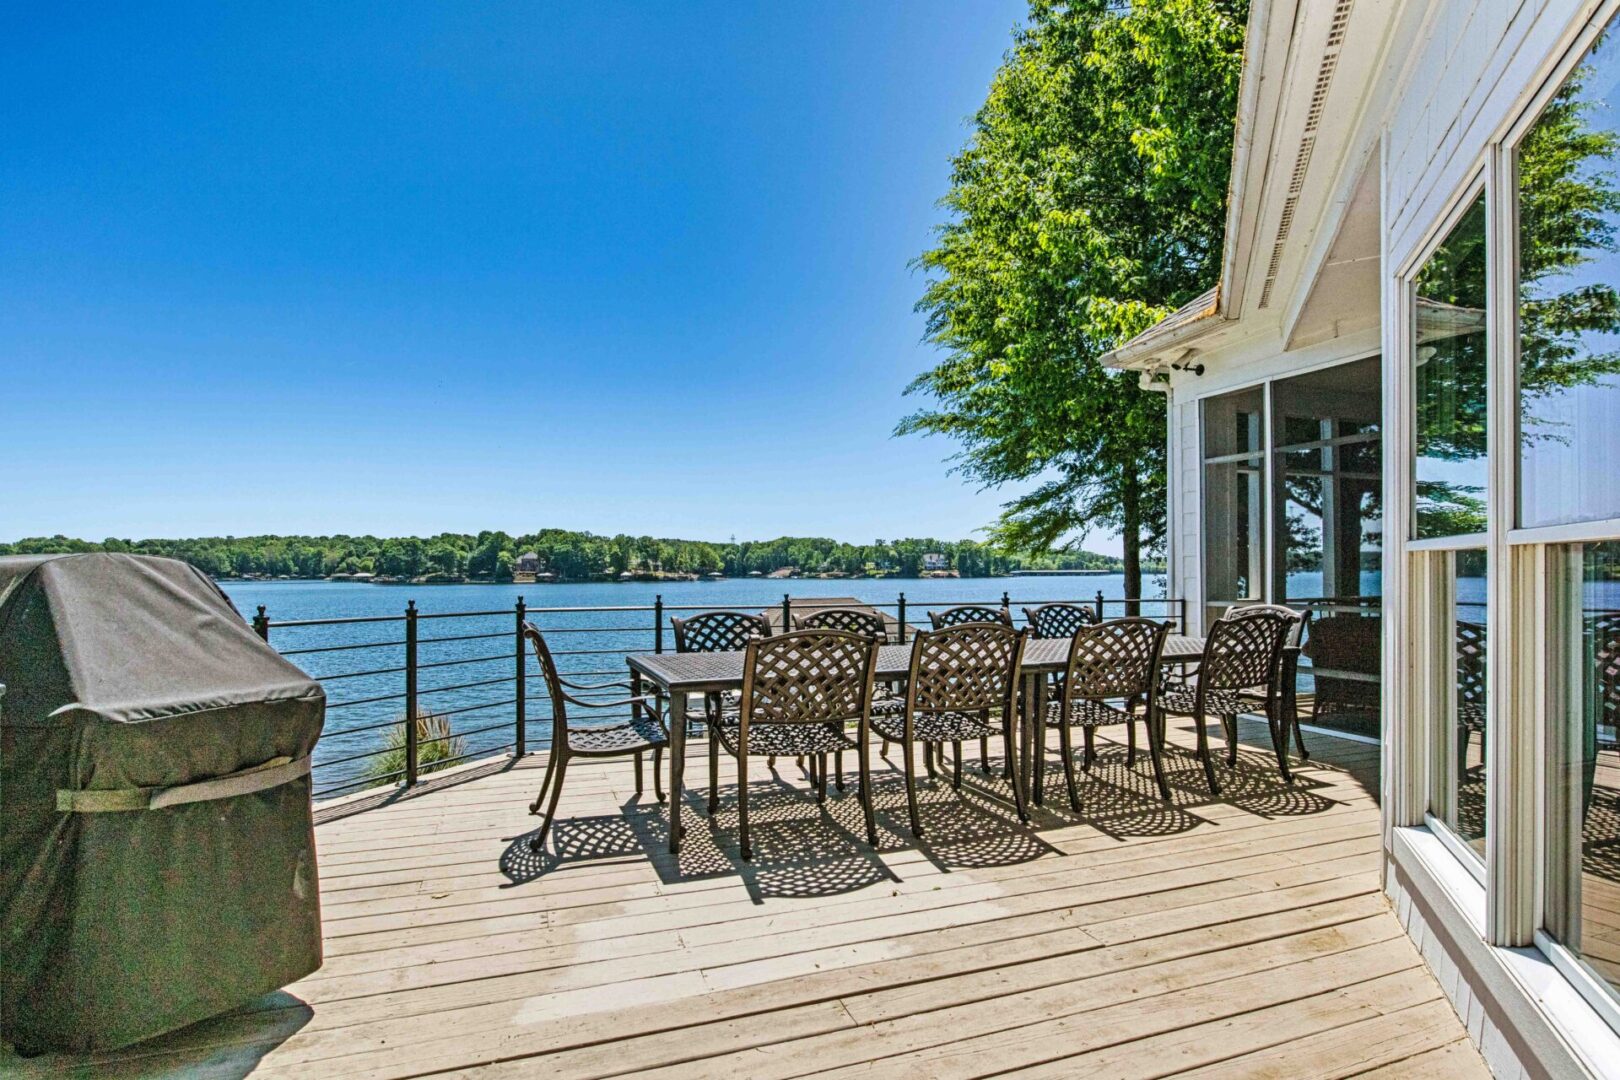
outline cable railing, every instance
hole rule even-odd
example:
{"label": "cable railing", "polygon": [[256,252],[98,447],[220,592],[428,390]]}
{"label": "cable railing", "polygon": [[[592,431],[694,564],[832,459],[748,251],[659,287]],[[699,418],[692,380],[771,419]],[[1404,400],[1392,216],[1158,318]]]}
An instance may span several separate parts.
{"label": "cable railing", "polygon": [[[511,608],[461,612],[422,612],[412,599],[400,614],[277,620],[260,604],[251,622],[257,634],[323,684],[328,696],[326,728],[314,755],[315,798],[326,799],[386,784],[412,787],[431,773],[462,762],[504,754],[519,756],[549,746],[551,707],[537,663],[521,634],[526,621],[535,624],[548,638],[560,673],[567,678],[627,677],[625,657],[633,653],[673,650],[671,619],[716,609],[716,605],[670,605],[659,595],[651,605],[599,606],[529,606],[521,596]],[[1006,607],[1021,625],[1021,608],[1059,602],[1090,606],[1100,620],[1133,613],[1167,620],[1177,629],[1186,627],[1186,601],[1174,598],[1117,599],[1104,597],[1047,599],[1014,597],[1004,590],[999,597],[965,596],[961,600],[913,602],[901,591],[893,601],[857,603],[885,614],[901,643],[918,629],[929,629],[928,612],[968,604]],[[762,611],[777,627],[793,625],[794,612],[828,606],[826,598],[787,595]],[[624,696],[621,689],[605,688],[577,694],[584,700],[607,701]]]}

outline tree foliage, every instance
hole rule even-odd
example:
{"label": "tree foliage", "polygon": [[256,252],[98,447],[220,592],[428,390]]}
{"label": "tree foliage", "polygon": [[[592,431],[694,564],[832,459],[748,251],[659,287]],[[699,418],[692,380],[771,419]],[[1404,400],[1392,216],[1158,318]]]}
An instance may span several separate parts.
{"label": "tree foliage", "polygon": [[1158,547],[1165,531],[1164,399],[1138,387],[1135,376],[1106,371],[1098,357],[1207,288],[1219,271],[1246,0],[1167,0],[1126,5],[1098,0],[1034,0],[954,166],[936,244],[916,261],[928,278],[918,309],[926,316],[927,336],[945,355],[909,387],[932,402],[900,422],[898,432],[946,435],[961,444],[955,467],[982,485],[1034,484],[1006,504],[991,536],[1006,548],[1036,552],[1073,546],[1098,527],[1122,532],[1128,588],[1140,593],[1136,566],[1142,547]]}
{"label": "tree foliage", "polygon": [[740,576],[792,567],[808,573],[919,576],[925,553],[943,554],[947,566],[965,577],[992,576],[1016,569],[1115,569],[1119,560],[1083,551],[1037,557],[1016,556],[984,543],[917,538],[854,545],[825,538],[788,537],[732,544],[626,535],[607,536],[562,529],[546,529],[516,537],[500,531],[420,537],[379,538],[372,536],[271,536],[128,540],[110,538],[98,544],[62,536],[31,538],[0,546],[0,555],[76,552],[106,550],[180,558],[216,577],[250,576],[316,578],[342,573],[370,573],[405,579],[427,575],[509,582],[517,557],[533,552],[544,570],[570,581],[616,576],[625,572],[723,573]]}

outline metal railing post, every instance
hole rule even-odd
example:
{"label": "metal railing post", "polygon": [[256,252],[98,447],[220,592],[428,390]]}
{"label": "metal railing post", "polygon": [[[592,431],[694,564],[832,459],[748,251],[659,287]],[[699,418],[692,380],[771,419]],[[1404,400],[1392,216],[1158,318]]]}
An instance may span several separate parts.
{"label": "metal railing post", "polygon": [[900,592],[898,598],[899,644],[905,644],[907,631],[907,601],[904,593]]}
{"label": "metal railing post", "polygon": [[269,623],[266,613],[266,605],[257,605],[257,612],[252,621],[253,628],[263,641],[269,642]]}
{"label": "metal railing post", "polygon": [[1095,611],[1097,620],[1099,623],[1105,620],[1105,605],[1103,592],[1099,589],[1096,593],[1095,598]]}
{"label": "metal railing post", "polygon": [[515,668],[515,730],[514,757],[520,758],[526,754],[526,673],[524,627],[526,620],[526,607],[523,596],[518,596],[515,606],[515,631],[514,646]]}
{"label": "metal railing post", "polygon": [[655,598],[654,611],[654,653],[663,653],[663,610],[664,606],[661,594],[656,594]]}
{"label": "metal railing post", "polygon": [[1010,614],[1010,600],[1009,593],[1004,590],[1001,597],[1001,607]]}
{"label": "metal railing post", "polygon": [[405,787],[414,786],[417,781],[418,763],[417,700],[418,696],[417,679],[417,612],[414,600],[408,600],[405,616]]}
{"label": "metal railing post", "polygon": [[789,594],[784,593],[782,604],[783,628],[784,633],[790,632],[793,629],[791,619],[791,599]]}

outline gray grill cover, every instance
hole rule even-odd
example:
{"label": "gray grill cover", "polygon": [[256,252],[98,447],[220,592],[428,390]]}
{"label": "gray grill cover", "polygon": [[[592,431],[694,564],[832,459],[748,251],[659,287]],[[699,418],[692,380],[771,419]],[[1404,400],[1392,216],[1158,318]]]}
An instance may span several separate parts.
{"label": "gray grill cover", "polygon": [[58,808],[80,796],[86,805],[214,780],[288,758],[284,776],[310,754],[322,729],[325,704],[322,688],[259,639],[213,582],[183,562],[129,554],[0,557],[0,748],[0,1035],[27,1053],[53,1049],[86,1052],[120,1047],[239,1006],[315,970],[321,963],[318,894],[308,774],[242,794],[220,796],[219,785],[190,789],[209,797],[154,809],[82,811]]}

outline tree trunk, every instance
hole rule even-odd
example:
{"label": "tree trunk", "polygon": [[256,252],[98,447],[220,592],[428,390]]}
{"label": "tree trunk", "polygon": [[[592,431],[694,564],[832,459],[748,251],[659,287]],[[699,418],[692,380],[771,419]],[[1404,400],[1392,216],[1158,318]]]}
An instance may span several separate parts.
{"label": "tree trunk", "polygon": [[1140,604],[1135,602],[1141,598],[1142,592],[1141,557],[1141,502],[1140,481],[1134,470],[1128,470],[1124,480],[1122,495],[1122,558],[1125,596],[1129,602],[1125,605],[1127,616],[1140,615]]}

